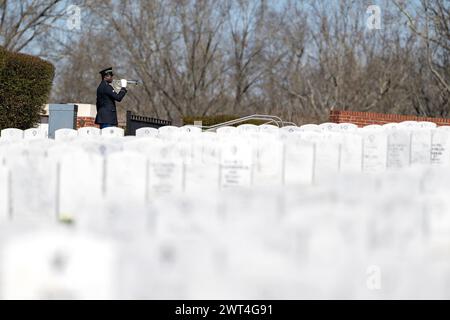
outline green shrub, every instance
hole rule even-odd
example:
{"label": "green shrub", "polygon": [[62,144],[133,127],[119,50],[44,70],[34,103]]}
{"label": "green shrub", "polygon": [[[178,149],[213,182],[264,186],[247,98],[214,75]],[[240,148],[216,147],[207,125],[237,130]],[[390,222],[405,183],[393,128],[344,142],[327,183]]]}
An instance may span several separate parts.
{"label": "green shrub", "polygon": [[[193,125],[195,120],[196,121],[202,121],[202,125],[205,126],[210,126],[222,123],[240,118],[240,116],[226,115],[216,115],[214,116],[187,116],[183,117],[183,124],[186,125]],[[249,124],[260,125],[265,123],[268,121],[258,120],[250,120],[236,124],[232,126],[237,126],[243,124]]]}
{"label": "green shrub", "polygon": [[54,65],[37,57],[24,54],[9,52],[0,47],[0,129],[11,128],[27,129],[35,126],[39,122],[43,107],[47,102],[51,89],[54,76]]}

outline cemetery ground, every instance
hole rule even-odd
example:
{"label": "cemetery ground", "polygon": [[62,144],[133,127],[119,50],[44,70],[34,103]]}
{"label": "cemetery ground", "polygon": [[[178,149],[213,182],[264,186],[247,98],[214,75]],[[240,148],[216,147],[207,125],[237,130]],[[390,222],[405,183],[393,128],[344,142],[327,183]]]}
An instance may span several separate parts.
{"label": "cemetery ground", "polygon": [[408,122],[359,128],[351,124],[324,124],[286,127],[246,125],[219,128],[216,132],[205,132],[193,126],[138,129],[135,136],[125,136],[121,128],[59,129],[52,140],[44,129],[5,129],[0,134],[0,299],[358,299],[448,299],[450,295],[450,169],[450,129],[429,122]]}

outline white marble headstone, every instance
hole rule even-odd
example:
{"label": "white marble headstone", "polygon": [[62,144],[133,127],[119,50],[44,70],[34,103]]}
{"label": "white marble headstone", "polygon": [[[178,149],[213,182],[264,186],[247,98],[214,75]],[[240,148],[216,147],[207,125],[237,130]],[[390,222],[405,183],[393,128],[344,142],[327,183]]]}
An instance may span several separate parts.
{"label": "white marble headstone", "polygon": [[15,141],[22,140],[23,138],[24,133],[23,130],[12,128],[7,128],[9,129],[5,129],[1,130],[1,139],[5,141]]}
{"label": "white marble headstone", "polygon": [[74,150],[71,152],[66,152],[62,155],[56,155],[52,154],[55,158],[60,157],[59,166],[59,219],[76,219],[77,215],[90,214],[95,214],[92,210],[93,203],[97,203],[103,198],[104,186],[104,161],[102,156],[92,153],[88,153],[81,150]]}
{"label": "white marble headstone", "polygon": [[117,256],[115,248],[111,242],[97,237],[49,232],[34,233],[15,236],[8,241],[1,253],[1,280],[2,286],[1,295],[2,299],[32,299],[42,300],[65,299],[71,300],[86,299],[112,299],[117,296],[115,291]]}
{"label": "white marble headstone", "polygon": [[192,160],[192,152],[193,154],[192,142],[197,140],[200,137],[196,135],[198,134],[194,134],[186,136],[186,134],[182,133],[180,133],[179,139],[173,144],[171,144],[171,153],[175,158],[179,159],[184,163],[190,163]]}
{"label": "white marble headstone", "polygon": [[174,151],[175,147],[173,143],[163,143],[152,148],[152,153],[149,157],[149,176],[148,180],[149,188],[148,187],[149,194],[148,199],[151,201],[160,196],[182,192],[184,191],[185,183],[184,164],[182,159],[176,155]]}
{"label": "white marble headstone", "polygon": [[143,154],[147,156],[155,156],[160,148],[163,148],[166,143],[166,141],[153,137],[143,137],[129,141],[126,141],[123,146],[123,151],[132,151],[137,152]]}
{"label": "white marble headstone", "polygon": [[0,164],[0,223],[9,220],[9,204],[9,181],[8,172],[7,168],[6,168]]}
{"label": "white marble headstone", "polygon": [[423,213],[421,208],[409,197],[391,197],[375,205],[368,211],[367,224],[367,242],[369,250],[375,251],[386,250],[386,249],[400,252],[408,250],[408,244],[415,253],[418,247],[414,248],[414,238],[419,238],[422,233]]}
{"label": "white marble headstone", "polygon": [[78,129],[78,136],[81,137],[98,137],[101,135],[101,131],[99,128],[93,127],[83,127]]}
{"label": "white marble headstone", "polygon": [[25,148],[21,157],[17,157],[8,164],[10,170],[11,180],[11,188],[10,192],[11,204],[11,213],[13,220],[42,221],[55,221],[57,213],[56,203],[57,193],[57,166],[46,157],[30,149]]}
{"label": "white marble headstone", "polygon": [[233,126],[223,126],[225,127],[221,127],[215,130],[217,134],[222,136],[222,135],[226,136],[237,132],[237,128]]}
{"label": "white marble headstone", "polygon": [[269,134],[261,134],[260,139],[253,145],[254,149],[254,153],[253,182],[255,186],[277,186],[282,184],[283,162],[283,145],[281,141],[275,137],[274,137]]}
{"label": "white marble headstone", "polygon": [[440,131],[450,131],[450,126],[446,126],[446,125],[444,126],[438,126],[436,129]]}
{"label": "white marble headstone", "polygon": [[162,138],[170,139],[175,138],[177,138],[179,134],[179,128],[175,126],[163,126],[158,129],[159,133],[159,136]]}
{"label": "white marble headstone", "polygon": [[367,125],[363,127],[358,129],[358,131],[363,131],[361,132],[367,131],[384,130],[383,126],[375,124],[371,124],[373,125]]}
{"label": "white marble headstone", "polygon": [[432,122],[424,121],[419,121],[419,127],[422,129],[436,129],[437,127],[436,123]]}
{"label": "white marble headstone", "polygon": [[27,148],[36,149],[40,149],[44,151],[46,151],[50,148],[58,144],[54,139],[31,139],[29,140],[24,140],[25,145]]}
{"label": "white marble headstone", "polygon": [[128,209],[132,211],[134,206],[145,203],[146,197],[146,193],[148,185],[148,161],[145,155],[128,151],[129,152],[114,153],[109,155],[106,160],[106,169],[105,173],[106,179],[106,190],[107,200],[117,202],[121,202],[127,204]]}
{"label": "white marble headstone", "polygon": [[401,128],[400,124],[398,123],[387,123],[382,125],[383,129],[388,131],[391,130],[397,130]]}
{"label": "white marble headstone", "polygon": [[442,165],[446,166],[450,165],[450,131],[444,130],[435,130],[432,134],[431,162],[432,165]]}
{"label": "white marble headstone", "polygon": [[252,155],[253,150],[250,144],[240,139],[228,139],[221,144],[220,165],[220,185],[221,189],[225,189],[239,187],[250,187],[252,184],[252,178],[253,174],[252,169],[253,160]]}
{"label": "white marble headstone", "polygon": [[103,156],[113,153],[118,152],[122,152],[124,143],[125,144],[129,142],[123,137],[122,138],[116,137],[111,137],[107,138],[103,137],[89,138],[84,137],[78,139],[70,144],[70,146],[77,147],[82,149],[89,153],[96,154]]}
{"label": "white marble headstone", "polygon": [[425,217],[429,240],[431,245],[438,248],[440,247],[446,251],[450,243],[450,216],[448,213],[448,209],[450,204],[449,200],[438,193],[434,192],[433,191],[433,195],[426,198],[424,208]]}
{"label": "white marble headstone", "polygon": [[285,126],[280,128],[280,133],[291,133],[299,131],[301,131],[301,128],[297,126],[289,125],[290,126]]}
{"label": "white marble headstone", "polygon": [[340,164],[341,148],[341,144],[333,141],[322,140],[324,141],[317,141],[315,145],[314,170],[314,183],[319,183],[326,180],[335,175],[339,172]]}
{"label": "white marble headstone", "polygon": [[144,127],[136,130],[136,137],[157,137],[158,135],[158,129],[149,127]]}
{"label": "white marble headstone", "polygon": [[432,131],[427,129],[420,129],[412,131],[411,142],[411,165],[429,165],[431,162],[431,157],[432,135]]}
{"label": "white marble headstone", "polygon": [[342,132],[354,132],[358,130],[358,126],[356,124],[352,123],[347,123],[343,122],[345,123],[339,123],[337,129]]}
{"label": "white marble headstone", "polygon": [[398,124],[399,128],[404,129],[409,129],[411,130],[420,128],[420,123],[417,121],[403,121]]}
{"label": "white marble headstone", "polygon": [[350,134],[343,134],[342,137],[341,153],[340,166],[340,173],[357,173],[362,172],[363,143],[362,139],[360,135],[356,134],[348,133]]}
{"label": "white marble headstone", "polygon": [[405,168],[410,165],[411,139],[411,134],[409,130],[396,130],[388,133],[387,161],[387,168],[394,169]]}
{"label": "white marble headstone", "polygon": [[298,128],[302,131],[318,131],[316,132],[322,131],[322,129],[319,125],[315,124],[304,124],[306,125],[302,125]]}
{"label": "white marble headstone", "polygon": [[46,139],[47,137],[47,135],[45,131],[41,129],[37,128],[31,128],[24,131],[24,139],[28,140],[35,139]]}
{"label": "white marble headstone", "polygon": [[110,127],[102,129],[101,130],[101,136],[104,137],[110,137],[114,138],[123,137],[124,135],[124,129],[117,127]]}
{"label": "white marble headstone", "polygon": [[387,161],[387,135],[382,131],[373,131],[367,130],[362,132],[363,138],[363,172],[368,173],[380,173],[386,171]]}
{"label": "white marble headstone", "polygon": [[[301,139],[305,141],[309,141],[313,142],[320,141],[324,139],[324,132],[315,131],[311,131],[307,130],[308,131],[303,131],[295,132],[290,134],[294,141],[296,139]],[[291,141],[291,139],[289,139],[287,140]]]}
{"label": "white marble headstone", "polygon": [[49,126],[48,123],[42,123],[38,125],[38,129],[39,129],[45,132],[45,137],[49,138],[48,137],[48,130]]}
{"label": "white marble headstone", "polygon": [[259,131],[262,133],[268,133],[274,135],[278,135],[280,130],[279,127],[272,125],[264,124],[259,126]]}
{"label": "white marble headstone", "polygon": [[218,136],[218,134],[214,131],[203,131],[200,135],[201,139],[204,139],[217,140]]}
{"label": "white marble headstone", "polygon": [[220,148],[218,144],[215,140],[205,136],[202,137],[204,138],[193,141],[192,148],[192,161],[186,164],[185,177],[185,189],[187,193],[211,191],[217,191],[219,187],[219,174]]}
{"label": "white marble headstone", "polygon": [[180,126],[179,131],[180,133],[189,134],[197,134],[202,132],[202,129],[199,127],[191,125],[185,125],[181,127]]}
{"label": "white marble headstone", "polygon": [[285,140],[284,155],[284,174],[283,176],[285,185],[295,185],[302,184],[309,185],[313,182],[314,160],[314,150],[315,148],[314,143],[302,140],[295,137]]}
{"label": "white marble headstone", "polygon": [[345,132],[352,132],[357,131],[358,127],[358,126],[352,123],[339,123],[337,127],[338,131]]}
{"label": "white marble headstone", "polygon": [[56,141],[60,141],[69,140],[77,137],[78,135],[78,134],[77,130],[71,129],[59,129],[55,131],[55,139]]}
{"label": "white marble headstone", "polygon": [[255,133],[259,132],[259,128],[257,125],[251,124],[242,124],[238,126],[237,127],[237,131],[240,133]]}
{"label": "white marble headstone", "polygon": [[328,122],[330,123],[323,123],[319,125],[319,127],[321,130],[322,131],[334,131],[339,130],[339,124],[335,123]]}

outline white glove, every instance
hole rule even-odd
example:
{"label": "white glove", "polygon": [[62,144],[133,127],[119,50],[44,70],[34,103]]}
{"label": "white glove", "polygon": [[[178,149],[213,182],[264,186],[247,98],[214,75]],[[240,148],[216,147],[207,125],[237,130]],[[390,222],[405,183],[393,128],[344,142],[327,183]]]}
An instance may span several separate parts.
{"label": "white glove", "polygon": [[122,88],[126,88],[127,86],[127,80],[123,79],[121,79],[121,86]]}

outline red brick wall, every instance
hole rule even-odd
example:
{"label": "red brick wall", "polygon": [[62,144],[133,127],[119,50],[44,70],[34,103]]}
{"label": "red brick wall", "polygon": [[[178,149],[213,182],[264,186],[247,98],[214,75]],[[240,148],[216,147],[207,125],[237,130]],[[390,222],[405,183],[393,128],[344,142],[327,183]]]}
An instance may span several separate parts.
{"label": "red brick wall", "polygon": [[373,124],[378,124],[380,125],[393,122],[414,121],[423,121],[434,122],[439,126],[446,125],[450,125],[450,119],[444,118],[438,118],[420,117],[411,115],[407,115],[387,114],[367,112],[363,112],[340,110],[330,110],[329,120],[330,122],[339,123],[352,123],[357,125],[360,127]]}
{"label": "red brick wall", "polygon": [[77,117],[77,129],[84,127],[99,127],[99,126],[95,124],[95,118],[91,117]]}

